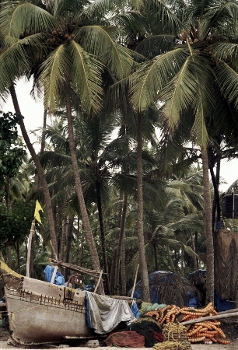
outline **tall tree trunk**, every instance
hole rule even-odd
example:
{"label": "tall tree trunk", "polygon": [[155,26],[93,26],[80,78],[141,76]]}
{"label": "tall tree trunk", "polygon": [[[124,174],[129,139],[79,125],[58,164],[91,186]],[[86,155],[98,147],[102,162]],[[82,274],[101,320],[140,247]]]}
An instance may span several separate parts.
{"label": "tall tree trunk", "polygon": [[212,218],[212,211],[211,196],[210,189],[209,172],[208,159],[207,150],[205,147],[201,147],[202,160],[203,170],[203,183],[204,205],[205,226],[206,234],[206,265],[207,269],[206,278],[206,303],[211,302],[214,304],[214,246],[213,241]]}
{"label": "tall tree trunk", "polygon": [[126,219],[127,207],[127,195],[125,194],[124,198],[122,214],[121,221],[121,287],[122,295],[126,295],[126,263],[125,244],[126,235],[125,232]]}
{"label": "tall tree trunk", "polygon": [[[115,285],[114,293],[119,294],[120,292],[125,295],[126,293],[126,283],[125,262],[125,225],[126,221],[127,201],[127,195],[124,196],[124,200],[123,201],[123,196],[121,192],[120,199],[120,209],[119,222],[120,232],[117,247],[115,251],[115,266],[112,271],[111,276],[114,276],[114,287]],[[121,289],[120,291],[118,287],[120,284],[120,276],[121,278]]]}
{"label": "tall tree trunk", "polygon": [[65,261],[69,263],[71,262],[71,256],[70,254],[71,250],[71,246],[73,238],[73,231],[74,217],[70,218],[69,217],[69,222],[68,227],[66,241],[66,252]]}
{"label": "tall tree trunk", "polygon": [[138,113],[137,126],[137,230],[139,250],[140,264],[140,270],[142,285],[142,298],[144,302],[150,302],[150,295],[149,286],[148,271],[146,257],[145,245],[143,227],[143,179],[142,156],[142,117],[141,113]]}
{"label": "tall tree trunk", "polygon": [[214,192],[214,196],[212,210],[212,226],[213,232],[215,231],[216,227],[220,228],[221,221],[220,223],[221,218],[220,201],[219,188],[220,168],[220,159],[219,159],[216,164],[217,164],[216,174],[214,174],[213,166],[212,166],[209,161],[209,168],[212,181],[213,185]]}
{"label": "tall tree trunk", "polygon": [[13,268],[12,259],[12,249],[11,245],[7,245],[6,247],[7,263],[10,268]]}
{"label": "tall tree trunk", "polygon": [[44,152],[45,148],[45,135],[44,133],[46,129],[47,119],[47,109],[44,109],[43,118],[43,131],[41,135],[41,142],[40,153],[42,154]]}
{"label": "tall tree trunk", "polygon": [[105,280],[106,280],[105,286],[106,292],[108,294],[112,293],[110,291],[109,273],[108,266],[107,254],[106,243],[104,225],[103,216],[103,212],[101,196],[101,188],[100,183],[98,180],[96,183],[96,190],[97,204],[99,220],[100,229],[101,237],[101,241],[103,257],[104,271],[106,274]]}
{"label": "tall tree trunk", "polygon": [[66,250],[66,232],[68,228],[68,218],[65,216],[62,221],[61,226],[62,226],[61,233],[60,247],[59,258],[61,261],[66,262],[65,260]]}
{"label": "tall tree trunk", "polygon": [[176,273],[177,271],[176,267],[175,266],[171,255],[171,251],[169,245],[167,245],[168,259],[170,263],[172,271]]}
{"label": "tall tree trunk", "polygon": [[[98,254],[96,246],[91,228],[89,219],[84,198],[82,186],[79,171],[77,160],[76,152],[76,148],[74,138],[73,124],[72,115],[70,93],[70,81],[69,77],[66,77],[65,93],[66,99],[66,110],[68,123],[69,145],[71,157],[72,166],[74,177],[76,194],[77,194],[81,215],[83,226],[88,244],[92,262],[93,269],[100,270],[100,263]],[[101,285],[100,287],[100,292],[103,292]]]}
{"label": "tall tree trunk", "polygon": [[[113,243],[115,243],[114,250],[113,259],[111,265],[110,275],[111,285],[111,289],[114,295],[119,293],[118,292],[119,281],[120,267],[120,237],[121,237],[119,232],[119,235],[118,240]],[[120,192],[119,204],[118,217],[118,228],[122,227],[121,226],[122,215],[123,207],[123,194],[121,190]]]}
{"label": "tall tree trunk", "polygon": [[18,267],[17,271],[20,275],[21,274],[21,270],[20,259],[20,251],[19,242],[17,239],[16,243],[16,247],[17,261],[17,267]]}
{"label": "tall tree trunk", "polygon": [[[196,253],[197,253],[195,241],[195,235],[194,237],[192,233],[191,232],[190,237],[191,243],[193,251]],[[193,256],[193,263],[194,267],[193,268],[195,272],[198,268],[198,260],[196,256]]]}
{"label": "tall tree trunk", "polygon": [[24,124],[23,117],[21,113],[17,97],[14,85],[12,85],[9,89],[12,99],[14,107],[16,113],[20,118],[20,123],[19,123],[22,134],[23,137],[32,158],[36,167],[40,182],[42,186],[43,190],[44,197],[46,210],[47,215],[51,241],[54,255],[55,255],[56,260],[58,255],[57,243],[54,220],[51,202],[51,199],[46,178],[38,157],[31,143]]}
{"label": "tall tree trunk", "polygon": [[112,260],[110,270],[110,277],[111,284],[110,289],[112,293],[112,294],[117,295],[118,285],[116,284],[117,282],[117,278],[114,277],[117,275],[118,275],[117,272],[118,267],[117,264],[117,247],[114,247]]}
{"label": "tall tree trunk", "polygon": [[157,252],[157,248],[156,241],[154,241],[153,244],[153,250],[154,256],[155,270],[156,272],[158,269],[158,263]]}

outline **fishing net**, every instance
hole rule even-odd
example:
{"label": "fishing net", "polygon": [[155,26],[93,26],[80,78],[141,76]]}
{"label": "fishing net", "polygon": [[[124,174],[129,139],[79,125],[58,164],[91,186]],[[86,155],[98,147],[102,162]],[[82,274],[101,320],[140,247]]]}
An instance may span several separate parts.
{"label": "fishing net", "polygon": [[106,338],[105,343],[109,346],[132,347],[151,347],[155,344],[159,342],[163,342],[164,338],[162,331],[160,327],[154,319],[150,317],[143,317],[131,323],[123,330],[116,333],[113,333]]}
{"label": "fishing net", "polygon": [[186,333],[186,327],[178,323],[167,323],[169,324],[164,324],[163,329],[164,342],[162,343],[158,343],[153,346],[154,349],[159,350],[192,350],[191,344],[190,343],[187,338]]}
{"label": "fishing net", "polygon": [[144,347],[145,343],[145,337],[141,335],[134,331],[121,331],[119,332],[110,334],[104,341],[105,342],[107,346],[129,347],[135,348],[139,348]]}
{"label": "fishing net", "polygon": [[214,241],[215,253],[215,288],[218,292],[221,299],[234,300],[238,306],[238,233],[227,230],[219,230],[216,234]]}
{"label": "fishing net", "polygon": [[162,342],[164,339],[161,328],[160,327],[156,321],[151,317],[143,317],[133,322],[128,326],[127,326],[125,330],[131,330],[135,331],[139,334],[144,336],[145,340],[145,347],[152,347],[154,344],[158,342]]}

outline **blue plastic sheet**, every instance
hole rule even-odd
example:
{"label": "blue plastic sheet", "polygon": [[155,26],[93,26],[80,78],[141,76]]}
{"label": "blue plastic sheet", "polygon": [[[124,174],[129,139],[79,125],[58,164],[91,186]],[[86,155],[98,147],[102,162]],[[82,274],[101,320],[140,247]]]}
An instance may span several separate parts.
{"label": "blue plastic sheet", "polygon": [[[47,265],[44,270],[45,278],[47,282],[51,282],[51,279],[54,271],[54,267]],[[63,275],[59,272],[57,270],[56,275],[54,280],[54,284],[59,285],[64,285],[65,287],[65,279]]]}
{"label": "blue plastic sheet", "polygon": [[[160,291],[157,284],[156,279],[157,281],[157,276],[160,276],[160,283],[163,284],[171,285],[171,288],[174,288],[174,284],[176,283],[176,279],[172,277],[174,276],[178,276],[176,274],[169,271],[155,271],[149,275],[149,279],[150,295],[151,303],[154,304],[156,303],[161,304],[161,298]],[[191,285],[191,291],[187,291],[187,297],[188,301],[186,306],[199,307],[201,306],[201,304],[197,297],[196,293],[193,291],[193,287]],[[136,285],[135,292],[134,290],[133,298],[138,299],[142,299],[142,284],[140,280]],[[129,290],[128,295],[131,295],[131,290]]]}

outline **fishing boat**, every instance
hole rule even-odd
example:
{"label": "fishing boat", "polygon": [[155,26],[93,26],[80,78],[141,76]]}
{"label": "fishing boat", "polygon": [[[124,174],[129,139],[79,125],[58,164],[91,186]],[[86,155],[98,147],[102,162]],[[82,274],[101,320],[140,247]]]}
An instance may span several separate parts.
{"label": "fishing boat", "polygon": [[57,343],[76,338],[79,339],[97,339],[106,336],[122,322],[129,323],[136,319],[127,300],[102,295],[92,292],[70,288],[69,286],[60,285],[20,275],[11,269],[2,261],[0,261],[4,287],[4,294],[6,302],[10,335],[11,339],[15,344],[26,345],[48,343]]}

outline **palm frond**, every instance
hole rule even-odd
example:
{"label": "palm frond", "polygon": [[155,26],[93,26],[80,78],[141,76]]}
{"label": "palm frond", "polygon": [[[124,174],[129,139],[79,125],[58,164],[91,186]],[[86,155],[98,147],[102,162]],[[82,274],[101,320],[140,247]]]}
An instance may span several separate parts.
{"label": "palm frond", "polygon": [[26,36],[30,34],[35,33],[46,30],[52,30],[55,24],[55,20],[53,16],[42,8],[34,5],[29,2],[10,2],[4,6],[1,10],[0,15],[0,22],[1,30],[3,30],[4,35],[8,35],[17,38],[19,38],[21,34]]}
{"label": "palm frond", "polygon": [[125,11],[122,13],[116,13],[114,17],[113,18],[113,22],[121,29],[122,33],[122,38],[125,37],[125,39],[120,39],[127,43],[128,47],[130,46],[130,42],[135,39],[138,35],[138,34],[143,37],[147,32],[148,31],[147,26],[148,28],[146,21],[144,17],[140,12],[136,11]]}
{"label": "palm frond", "polygon": [[226,99],[229,103],[234,104],[237,109],[238,103],[238,72],[234,70],[231,66],[224,62],[220,62],[214,69],[217,79],[217,81]]}
{"label": "palm frond", "polygon": [[0,93],[6,91],[14,81],[16,79],[20,77],[30,70],[30,64],[28,54],[25,50],[25,47],[18,41],[12,46],[5,49],[0,55]]}
{"label": "palm frond", "polygon": [[68,55],[67,55],[65,46],[62,44],[55,49],[48,57],[41,66],[40,71],[41,71],[40,78],[45,89],[45,109],[49,106],[50,110],[55,111],[58,106],[58,101],[60,100],[60,96],[62,92],[62,88],[64,85],[64,77],[66,73],[70,70],[71,62]]}
{"label": "palm frond", "polygon": [[136,51],[137,52],[143,55],[148,58],[152,58],[156,56],[160,55],[166,52],[167,52],[173,48],[175,43],[174,40],[174,35],[166,35],[160,34],[162,35],[156,35],[150,36],[147,38],[138,43],[138,44],[135,49]]}
{"label": "palm frond", "polygon": [[197,214],[191,214],[183,217],[179,220],[175,222],[168,224],[169,225],[167,226],[176,231],[179,231],[183,233],[188,232],[193,232],[196,230],[199,232],[204,229],[204,223],[202,219],[201,221],[201,215]]}
{"label": "palm frond", "polygon": [[118,79],[120,79],[126,76],[132,71],[133,61],[129,50],[124,47],[116,42],[115,37],[115,28],[104,27],[100,26],[85,26],[76,31],[75,32],[75,40],[79,41],[84,48],[86,50],[94,55],[101,58],[102,62],[109,67],[114,73]]}
{"label": "palm frond", "polygon": [[210,3],[207,7],[205,12],[203,16],[203,20],[200,22],[199,33],[200,38],[204,39],[209,35],[213,34],[215,29],[215,35],[217,35],[217,31],[219,31],[220,35],[229,35],[233,36],[237,34],[236,24],[238,20],[238,4],[233,1],[226,1],[222,2],[218,1],[219,2]]}
{"label": "palm frond", "polygon": [[183,66],[175,77],[160,94],[161,100],[166,102],[163,111],[166,117],[168,124],[169,129],[174,129],[177,125],[180,119],[180,114],[182,110],[185,110],[192,106],[194,102],[194,96],[196,96],[198,83],[196,79],[194,79],[194,62],[193,57],[189,56],[186,60]]}
{"label": "palm frond", "polygon": [[74,41],[72,41],[70,47],[70,54],[72,62],[71,69],[71,77],[73,84],[75,88],[79,93],[80,99],[84,110],[90,113],[92,111],[93,113],[98,112],[102,105],[102,98],[103,94],[102,83],[102,77],[103,65],[93,56],[89,54],[78,44]]}
{"label": "palm frond", "polygon": [[213,94],[213,75],[210,66],[210,62],[199,55],[191,54],[184,63],[179,72],[175,77],[159,95],[161,100],[166,103],[162,109],[167,120],[168,126],[172,130],[176,127],[180,120],[180,112],[192,109],[196,101],[195,97],[200,89],[204,90],[203,97],[211,107],[214,99]]}
{"label": "palm frond", "polygon": [[135,73],[131,75],[130,79],[131,87],[131,101],[133,105],[137,110],[142,111],[148,108],[153,101],[158,100],[158,94],[171,79],[177,74],[181,67],[187,59],[188,53],[180,48],[174,50],[161,55],[157,57],[151,61],[147,62],[141,64],[138,69]]}
{"label": "palm frond", "polygon": [[[221,43],[217,43],[216,45],[212,46],[211,47],[212,51],[212,55],[217,59],[220,60],[224,60],[231,59],[235,61],[236,60],[237,62],[238,54],[238,44],[236,43],[228,42],[225,42]],[[238,68],[237,65],[236,63],[236,68]]]}
{"label": "palm frond", "polygon": [[48,152],[44,152],[44,153],[40,158],[41,163],[44,168],[49,167],[49,168],[52,167],[52,168],[57,167],[57,168],[62,167],[66,167],[71,165],[71,161],[70,156],[60,153],[56,151],[46,151]]}
{"label": "palm frond", "polygon": [[171,4],[169,1],[157,0],[153,0],[149,2],[147,1],[144,2],[145,9],[146,7],[151,12],[151,16],[154,17],[157,22],[158,28],[159,31],[163,33],[170,33],[177,34],[179,30],[181,27],[181,23],[179,18],[175,10],[177,6],[173,6],[173,1]]}
{"label": "palm frond", "polygon": [[112,1],[110,0],[98,0],[96,1],[90,1],[88,5],[85,8],[82,14],[82,15],[87,17],[90,18],[101,17],[110,11],[114,10],[117,2],[117,0]]}
{"label": "palm frond", "polygon": [[53,4],[52,5],[53,9],[52,10],[54,16],[57,17],[61,17],[68,13],[72,15],[77,15],[75,16],[81,15],[84,10],[85,6],[88,6],[88,0],[73,0],[75,1],[69,0],[60,0],[54,1],[56,0],[51,0]]}

